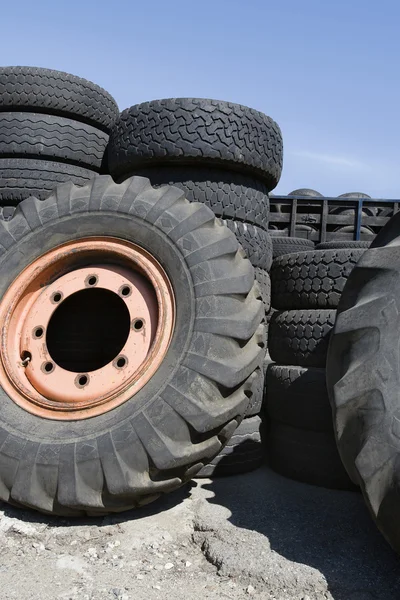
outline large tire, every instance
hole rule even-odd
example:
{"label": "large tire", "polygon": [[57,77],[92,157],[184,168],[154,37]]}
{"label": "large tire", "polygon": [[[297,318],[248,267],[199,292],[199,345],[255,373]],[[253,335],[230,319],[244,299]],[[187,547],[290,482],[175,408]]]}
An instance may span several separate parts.
{"label": "large tire", "polygon": [[269,273],[262,269],[257,266],[254,270],[255,274],[255,278],[258,283],[260,292],[260,296],[263,302],[265,315],[270,312],[271,304],[271,282],[270,278]]}
{"label": "large tire", "polygon": [[316,245],[316,250],[337,249],[344,249],[348,248],[353,249],[365,249],[369,248],[372,242],[366,241],[357,241],[350,240],[346,241],[333,241],[323,242]]}
{"label": "large tire", "polygon": [[24,112],[0,112],[0,158],[11,158],[40,159],[65,162],[98,171],[100,170],[108,140],[108,134],[92,126],[62,117]]}
{"label": "large tire", "polygon": [[16,66],[0,68],[0,111],[26,111],[34,113],[44,113],[81,121],[108,132],[119,115],[119,109],[114,99],[105,90],[89,81],[63,72],[43,68]]}
{"label": "large tire", "polygon": [[49,196],[54,189],[58,184],[70,181],[76,185],[84,185],[97,174],[92,171],[78,166],[55,162],[38,160],[14,158],[8,159],[0,159],[0,205],[16,205],[21,201],[32,195],[42,200]]}
{"label": "large tire", "polygon": [[261,466],[265,460],[265,452],[263,440],[262,424],[262,420],[258,415],[253,417],[244,419],[228,442],[220,452],[211,462],[204,466],[196,476],[198,478],[204,478],[239,474],[251,471]]}
{"label": "large tire", "polygon": [[122,112],[110,135],[109,154],[110,173],[115,177],[132,173],[137,169],[152,165],[190,164],[200,166],[222,167],[231,171],[245,172],[263,180],[268,192],[277,186],[281,175],[283,147],[281,131],[278,125],[268,116],[245,106],[217,100],[189,98],[178,98],[153,101],[134,106]]}
{"label": "large tire", "polygon": [[[12,219],[0,222],[0,308],[9,314],[8,302],[16,302],[12,293],[4,294],[16,277],[22,277],[53,250],[63,266],[65,260],[75,261],[74,254],[55,251],[60,245],[83,239],[95,240],[97,236],[110,236],[120,244],[135,243],[159,262],[172,284],[175,295],[175,326],[165,357],[148,382],[135,394],[113,408],[90,417],[77,419],[74,412],[65,420],[42,417],[34,405],[24,408],[10,398],[15,396],[6,380],[4,347],[2,353],[0,439],[0,499],[61,515],[95,514],[123,510],[150,502],[165,492],[176,489],[193,476],[220,451],[239,423],[248,406],[253,373],[263,353],[260,325],[264,309],[257,295],[253,268],[243,255],[233,234],[203,205],[188,202],[180,190],[169,188],[154,190],[146,179],[135,177],[117,186],[108,176],[99,176],[83,188],[64,183],[44,202],[30,197],[18,206]],[[46,411],[60,409],[46,405]],[[25,368],[19,363],[9,368]]]}
{"label": "large tire", "polygon": [[266,388],[267,392],[266,405],[266,412],[271,419],[293,427],[314,431],[332,432],[332,413],[326,387],[326,370],[321,368],[308,368],[293,366],[286,366],[270,364],[267,371]]}
{"label": "large tire", "polygon": [[[263,182],[241,173],[230,172],[220,169],[171,166],[171,167],[148,168],[139,170],[135,174],[149,178],[153,186],[157,187],[161,185],[173,185],[183,190],[187,199],[194,202],[201,202],[210,207],[218,217],[246,222],[267,230],[269,217],[269,199],[267,189]],[[124,175],[120,180],[126,179]]]}
{"label": "large tire", "polygon": [[352,480],[360,485],[367,504],[379,528],[396,551],[400,553],[400,517],[399,484],[400,478],[399,377],[400,353],[399,349],[400,313],[400,212],[389,221],[363,256],[349,278],[342,296],[328,354],[327,384],[333,410],[338,447],[344,464]]}
{"label": "large tire", "polygon": [[342,250],[318,250],[296,253],[279,257],[273,261],[271,272],[272,296],[272,305],[276,308],[282,309],[337,308],[342,291],[349,275],[365,251],[361,249],[344,249]]}
{"label": "large tire", "polygon": [[306,188],[300,188],[293,191],[288,194],[290,196],[294,196],[313,197],[311,198],[319,197],[323,197],[323,195],[316,191],[312,189]]}
{"label": "large tire", "polygon": [[267,444],[267,453],[270,466],[278,473],[286,477],[309,484],[332,489],[351,490],[357,489],[349,478],[341,462],[336,446],[333,431],[329,433],[325,432],[311,431],[300,429],[276,422],[271,422],[266,440]]}
{"label": "large tire", "polygon": [[258,267],[268,272],[271,268],[273,256],[272,255],[272,242],[271,237],[268,232],[258,227],[238,221],[227,219],[224,222],[235,235],[238,241],[246,252],[247,257],[254,267]]}
{"label": "large tire", "polygon": [[276,311],[269,324],[268,335],[268,348],[271,359],[278,364],[310,367],[325,368],[329,338],[335,322],[336,310],[310,310]]}
{"label": "large tire", "polygon": [[274,259],[278,257],[286,254],[290,254],[296,252],[306,251],[314,248],[314,243],[310,240],[303,238],[296,238],[276,236],[272,236],[273,254]]}

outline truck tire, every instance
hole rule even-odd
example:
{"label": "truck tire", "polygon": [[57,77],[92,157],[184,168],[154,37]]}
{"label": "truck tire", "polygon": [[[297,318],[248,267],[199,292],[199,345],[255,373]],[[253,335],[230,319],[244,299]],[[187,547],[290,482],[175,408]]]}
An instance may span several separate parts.
{"label": "truck tire", "polygon": [[279,181],[282,169],[282,159],[283,147],[280,128],[272,119],[264,114],[245,106],[216,100],[191,98],[177,98],[151,101],[123,110],[110,135],[109,158],[110,173],[116,178],[132,173],[137,169],[152,165],[168,165],[179,164],[220,167],[234,171],[244,172],[263,180],[268,192],[275,188]]}
{"label": "truck tire", "polygon": [[332,432],[332,414],[326,386],[326,370],[321,368],[309,368],[271,364],[267,368],[266,387],[268,392],[266,400],[266,411],[270,419],[283,423],[292,427],[314,431]]}
{"label": "truck tire", "polygon": [[278,309],[298,309],[337,308],[340,297],[348,277],[364,252],[362,249],[340,249],[336,250],[318,250],[294,253],[274,259],[271,271],[272,297],[272,305]]}
{"label": "truck tire", "polygon": [[273,256],[272,255],[272,242],[271,237],[268,232],[256,226],[227,218],[224,222],[235,235],[238,241],[245,251],[248,258],[254,267],[258,267],[268,272],[271,268]]}
{"label": "truck tire", "polygon": [[119,110],[115,101],[108,92],[91,82],[67,73],[43,68],[16,66],[0,68],[0,86],[1,110],[22,112],[43,113],[80,121],[108,132],[119,115]]}
{"label": "truck tire", "polygon": [[369,248],[372,242],[358,240],[360,241],[347,240],[349,241],[333,241],[323,242],[316,245],[316,250],[337,249],[344,249],[348,248],[353,249],[365,249]]}
{"label": "truck tire", "polygon": [[[232,234],[205,205],[189,203],[176,188],[152,189],[148,180],[136,176],[117,186],[108,176],[99,176],[83,187],[63,183],[44,202],[31,197],[19,205],[10,221],[0,221],[0,316],[2,324],[2,349],[0,365],[0,499],[59,515],[102,514],[144,505],[187,481],[218,454],[243,418],[249,403],[253,374],[263,354],[262,329],[263,308],[254,280],[254,270]],[[29,291],[29,307],[24,301]]]}
{"label": "truck tire", "polygon": [[314,197],[323,197],[323,195],[316,191],[312,189],[304,188],[299,188],[289,193],[288,196],[293,196]]}
{"label": "truck tire", "polygon": [[271,359],[278,364],[310,367],[325,368],[329,338],[335,322],[336,310],[310,310],[276,311],[269,324],[268,335],[268,348]]}
{"label": "truck tire", "polygon": [[262,269],[257,266],[254,270],[256,280],[259,286],[260,296],[263,302],[265,315],[269,313],[271,306],[271,282],[270,278],[269,273]]}
{"label": "truck tire", "polygon": [[370,248],[366,251],[348,280],[339,306],[337,318],[328,353],[327,383],[333,411],[338,446],[342,460],[352,480],[359,484],[369,509],[378,527],[396,551],[400,553],[400,508],[398,493],[400,476],[399,463],[400,449],[398,389],[400,360],[399,347],[400,308],[399,304],[400,238],[400,213],[397,213],[380,232]]}
{"label": "truck tire", "polygon": [[314,243],[310,240],[304,238],[272,236],[273,254],[274,259],[280,256],[287,254],[309,250],[314,249]]}

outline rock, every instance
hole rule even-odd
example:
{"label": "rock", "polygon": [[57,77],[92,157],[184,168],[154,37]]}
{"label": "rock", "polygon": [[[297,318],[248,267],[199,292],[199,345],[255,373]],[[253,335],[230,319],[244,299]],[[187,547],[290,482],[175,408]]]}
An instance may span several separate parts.
{"label": "rock", "polygon": [[168,563],[167,563],[164,565],[164,569],[169,570],[173,568],[174,566],[174,564],[170,562]]}

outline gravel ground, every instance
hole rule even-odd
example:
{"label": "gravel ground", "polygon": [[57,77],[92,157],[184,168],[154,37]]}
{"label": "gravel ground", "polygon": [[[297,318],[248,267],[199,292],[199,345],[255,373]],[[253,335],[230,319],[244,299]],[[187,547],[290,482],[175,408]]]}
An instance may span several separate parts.
{"label": "gravel ground", "polygon": [[83,600],[157,600],[166,598],[176,600],[258,599],[267,600],[398,600],[400,596],[400,563],[373,524],[358,493],[331,491],[290,481],[263,468],[251,473],[235,477],[199,481],[143,509],[101,519],[73,520],[46,517],[31,511],[22,511],[6,505],[0,505],[0,599]]}

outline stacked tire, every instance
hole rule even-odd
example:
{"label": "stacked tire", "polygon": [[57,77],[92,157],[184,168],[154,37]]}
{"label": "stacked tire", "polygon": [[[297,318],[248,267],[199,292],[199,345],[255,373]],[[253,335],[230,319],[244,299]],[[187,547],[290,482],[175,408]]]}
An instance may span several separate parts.
{"label": "stacked tire", "polygon": [[[282,137],[278,125],[266,115],[244,106],[221,101],[191,98],[180,98],[154,101],[134,106],[122,112],[111,133],[108,156],[110,173],[119,183],[133,174],[148,177],[154,187],[172,185],[183,190],[188,200],[205,204],[222,220],[235,235],[252,264],[266,315],[270,309],[270,283],[269,272],[272,261],[272,242],[268,231],[269,209],[269,193],[278,183],[282,168]],[[264,395],[266,362],[265,353],[259,363],[257,376],[252,386],[250,404],[245,419],[220,455],[199,473],[202,476],[243,472],[261,465],[264,453],[261,446],[262,426],[261,412]]]}
{"label": "stacked tire", "polygon": [[328,249],[318,249],[282,255],[274,259],[271,272],[273,314],[270,321],[268,345],[272,363],[268,368],[266,409],[269,421],[269,432],[267,437],[268,457],[271,467],[282,475],[311,484],[338,489],[352,489],[353,485],[343,467],[336,448],[331,412],[326,385],[326,361],[329,338],[335,322],[337,306],[347,278],[363,253],[365,248],[336,248],[333,241]]}
{"label": "stacked tire", "polygon": [[84,79],[59,71],[29,67],[2,67],[0,71],[0,205],[6,218],[12,215],[13,207],[30,195],[44,200],[58,184],[68,181],[82,186],[100,172],[105,172],[104,158],[110,130],[119,113],[115,100],[102,88]]}

